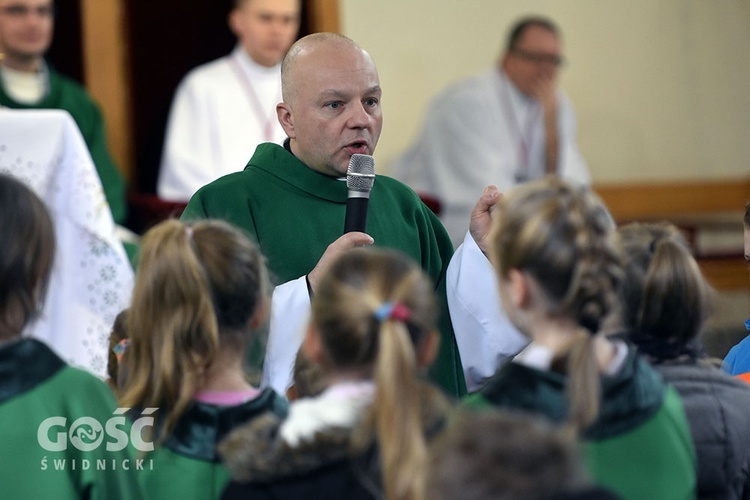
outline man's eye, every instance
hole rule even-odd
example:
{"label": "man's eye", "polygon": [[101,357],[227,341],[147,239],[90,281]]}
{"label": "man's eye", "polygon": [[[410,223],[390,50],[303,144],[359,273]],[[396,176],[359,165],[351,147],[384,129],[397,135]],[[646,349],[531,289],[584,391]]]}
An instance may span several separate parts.
{"label": "man's eye", "polygon": [[328,103],[326,106],[332,109],[336,109],[340,107],[342,103],[338,102],[330,102],[332,103]]}
{"label": "man's eye", "polygon": [[365,103],[366,105],[372,107],[372,106],[376,106],[378,104],[378,100],[374,98],[370,98],[365,101]]}

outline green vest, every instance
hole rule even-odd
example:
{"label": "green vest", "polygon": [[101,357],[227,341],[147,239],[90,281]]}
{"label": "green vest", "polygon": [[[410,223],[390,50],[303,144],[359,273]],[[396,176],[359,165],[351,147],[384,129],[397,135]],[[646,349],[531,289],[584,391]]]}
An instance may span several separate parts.
{"label": "green vest", "polygon": [[[608,488],[626,500],[658,499],[663,500],[684,500],[696,498],[696,461],[692,439],[680,397],[645,360],[631,348],[622,368],[615,376],[602,376],[602,399],[599,418],[583,435],[584,459],[593,480],[599,485]],[[464,399],[464,405],[474,408],[496,407],[525,411],[543,416],[560,425],[566,420],[567,408],[565,389],[566,377],[562,374],[550,371],[541,371],[509,361],[480,391]]]}
{"label": "green vest", "polygon": [[[114,415],[116,405],[111,391],[104,383],[88,373],[68,366],[45,345],[35,339],[24,339],[0,348],[0,470],[0,497],[11,499],[111,499],[136,500],[142,498],[136,475],[141,474],[131,442],[123,450],[107,450],[107,443],[115,442],[106,429],[109,419],[122,419],[125,415]],[[123,419],[119,429],[129,432],[131,427]],[[102,440],[93,450],[85,448]],[[80,439],[81,446],[74,444],[73,439]]]}

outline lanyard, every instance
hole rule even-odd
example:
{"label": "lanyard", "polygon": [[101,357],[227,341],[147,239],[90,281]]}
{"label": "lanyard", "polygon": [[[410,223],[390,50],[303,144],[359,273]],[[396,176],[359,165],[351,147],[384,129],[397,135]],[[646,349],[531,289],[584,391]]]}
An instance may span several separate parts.
{"label": "lanyard", "polygon": [[527,120],[525,134],[521,129],[521,125],[515,112],[509,92],[509,87],[510,83],[506,77],[502,81],[501,100],[503,115],[509,128],[514,132],[517,137],[517,146],[519,166],[515,176],[516,182],[520,183],[530,180],[530,168],[529,164],[530,148],[531,139],[533,134],[533,128],[536,120],[536,116],[532,116]]}
{"label": "lanyard", "polygon": [[[230,60],[230,64],[242,86],[257,122],[262,125],[263,135],[265,142],[273,142],[273,137],[274,121],[276,117],[275,107],[269,115],[266,114],[263,106],[254,88],[250,79],[241,65],[239,61],[240,54],[235,54]],[[279,94],[277,101],[282,100]]]}

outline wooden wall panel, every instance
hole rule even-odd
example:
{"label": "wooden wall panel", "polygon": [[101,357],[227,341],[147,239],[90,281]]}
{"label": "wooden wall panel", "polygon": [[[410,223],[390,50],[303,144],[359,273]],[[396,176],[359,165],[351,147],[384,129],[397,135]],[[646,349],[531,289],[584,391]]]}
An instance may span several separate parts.
{"label": "wooden wall panel", "polygon": [[307,21],[310,28],[310,32],[333,32],[340,33],[340,15],[339,11],[338,0],[308,0],[306,7],[308,17]]}
{"label": "wooden wall panel", "polygon": [[[694,237],[700,232],[708,230],[736,231],[741,241],[742,221],[745,203],[750,202],[750,177],[737,179],[715,180],[706,180],[596,185],[595,190],[607,205],[618,223],[638,221],[669,221],[681,227]],[[707,280],[718,290],[742,290],[748,288],[748,274],[740,244],[736,251],[706,252],[696,252],[696,257]]]}
{"label": "wooden wall panel", "polygon": [[133,179],[132,137],[130,99],[130,85],[128,77],[129,65],[127,45],[125,39],[122,0],[81,0],[82,45],[84,57],[84,79],[91,94],[100,105],[106,121],[109,148],[116,162],[128,180]]}
{"label": "wooden wall panel", "polygon": [[670,181],[656,183],[597,184],[593,187],[607,205],[617,221],[680,217],[694,217],[701,213],[708,214],[723,212],[742,212],[745,202],[750,201],[750,177],[746,178],[721,180]]}

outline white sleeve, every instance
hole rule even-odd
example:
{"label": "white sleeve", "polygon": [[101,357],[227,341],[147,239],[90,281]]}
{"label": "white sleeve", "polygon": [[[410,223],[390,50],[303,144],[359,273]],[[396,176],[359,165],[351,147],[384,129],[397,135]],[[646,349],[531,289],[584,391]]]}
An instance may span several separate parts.
{"label": "white sleeve", "polygon": [[530,342],[508,319],[503,311],[497,286],[494,269],[468,232],[463,243],[455,252],[449,264],[446,279],[446,287],[449,310],[469,392],[476,391],[496,372],[503,363],[513,357]]}
{"label": "white sleeve", "polygon": [[277,286],[272,294],[270,326],[261,383],[261,388],[270,387],[283,396],[292,380],[292,373],[297,352],[302,343],[308,323],[310,312],[310,300],[307,287],[306,276]]}
{"label": "white sleeve", "polygon": [[579,149],[577,142],[577,126],[575,113],[569,99],[562,93],[559,110],[560,114],[558,121],[558,127],[560,132],[561,146],[559,154],[560,156],[560,175],[567,180],[580,185],[589,185],[591,182],[591,176],[585,161]]}

